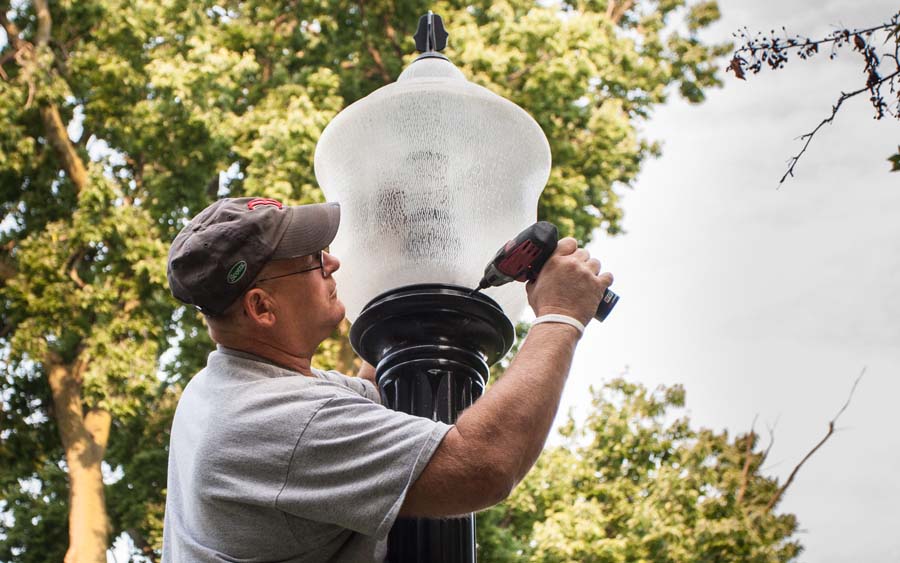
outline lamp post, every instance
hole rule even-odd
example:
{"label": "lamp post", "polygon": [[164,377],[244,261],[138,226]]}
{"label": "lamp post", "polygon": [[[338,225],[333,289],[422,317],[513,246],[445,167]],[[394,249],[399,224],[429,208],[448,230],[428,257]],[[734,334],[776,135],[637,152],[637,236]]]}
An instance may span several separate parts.
{"label": "lamp post", "polygon": [[[537,200],[550,173],[550,149],[540,126],[521,107],[470,81],[440,52],[447,40],[440,17],[430,13],[420,19],[416,40],[421,55],[403,71],[396,82],[381,88],[346,108],[326,127],[316,148],[315,174],[327,198],[342,204],[342,228],[331,247],[344,264],[337,274],[351,327],[350,340],[358,355],[376,367],[376,379],[387,407],[451,424],[483,393],[491,365],[505,355],[515,341],[511,319],[520,316],[526,304],[523,284],[510,284],[474,295],[470,293],[496,249],[536,219]],[[397,519],[388,541],[388,560],[394,563],[413,561],[443,563],[475,561],[474,515],[452,519]]]}

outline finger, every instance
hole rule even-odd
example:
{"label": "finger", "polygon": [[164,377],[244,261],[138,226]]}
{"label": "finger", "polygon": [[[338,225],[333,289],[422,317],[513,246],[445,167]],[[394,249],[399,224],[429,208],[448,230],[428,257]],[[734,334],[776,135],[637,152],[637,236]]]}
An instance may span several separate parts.
{"label": "finger", "polygon": [[595,258],[592,258],[587,261],[587,266],[594,275],[598,275],[601,269],[601,264],[599,260]]}
{"label": "finger", "polygon": [[575,257],[579,260],[585,262],[590,258],[590,252],[583,248],[580,248],[574,252],[573,255]]}
{"label": "finger", "polygon": [[603,286],[607,288],[613,284],[614,279],[613,275],[609,272],[605,272],[598,275],[598,279],[602,284]]}
{"label": "finger", "polygon": [[568,255],[574,253],[578,247],[577,242],[574,238],[570,237],[566,237],[559,240],[558,245],[556,250],[556,254],[563,255]]}

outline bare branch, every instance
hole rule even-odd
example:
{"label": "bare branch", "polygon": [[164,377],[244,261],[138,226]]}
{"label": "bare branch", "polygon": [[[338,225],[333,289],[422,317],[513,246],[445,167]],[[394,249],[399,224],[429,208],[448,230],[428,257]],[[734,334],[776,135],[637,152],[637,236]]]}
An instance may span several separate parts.
{"label": "bare branch", "polygon": [[63,168],[79,192],[83,191],[88,185],[88,173],[83,161],[76,151],[68,135],[67,129],[55,104],[48,104],[40,106],[40,112],[48,139],[56,154],[60,158]]}
{"label": "bare branch", "polygon": [[[800,137],[805,143],[798,154],[789,159],[788,169],[778,182],[780,186],[789,177],[793,177],[796,165],[809,146],[813,138],[823,126],[833,121],[843,102],[865,92],[869,93],[869,101],[874,109],[876,120],[888,115],[900,119],[900,98],[893,96],[900,88],[900,34],[900,12],[897,12],[885,23],[862,29],[837,29],[824,38],[815,40],[799,36],[788,36],[785,28],[781,28],[783,35],[772,30],[768,36],[758,33],[753,37],[745,27],[735,34],[744,44],[735,51],[726,71],[733,72],[737,78],[746,80],[748,73],[757,74],[766,66],[774,70],[783,68],[793,54],[803,60],[815,56],[823,46],[830,45],[831,51],[830,58],[834,59],[839,49],[846,47],[862,56],[864,60],[865,85],[855,91],[841,94],[828,117],[824,119],[810,132]],[[893,53],[877,54],[874,33],[885,33],[885,42],[894,41]],[[881,88],[886,84],[892,95],[886,100]],[[881,73],[890,71],[886,61],[893,61],[893,71],[882,78]]]}
{"label": "bare branch", "polygon": [[27,60],[26,53],[32,51],[32,45],[28,42],[23,40],[19,37],[20,31],[14,22],[10,21],[6,15],[10,8],[8,1],[5,0],[0,3],[0,24],[6,33],[10,45],[13,48],[0,59],[0,75],[4,80],[8,80],[8,76],[2,66],[10,60],[14,60],[21,66],[23,60]]}
{"label": "bare branch", "polygon": [[[36,14],[38,23],[35,35],[35,49],[39,49],[48,47],[51,35],[52,20],[51,18],[47,0],[34,0],[33,4]],[[35,85],[32,79],[29,83],[29,93],[26,108],[30,106],[35,94]],[[38,63],[35,57],[30,63],[33,67],[34,71],[38,71]]]}
{"label": "bare branch", "polygon": [[374,63],[380,77],[385,83],[391,83],[391,77],[384,64],[380,53],[372,44],[367,41],[366,46],[367,50],[372,57]]}
{"label": "bare branch", "polygon": [[793,177],[793,172],[796,165],[800,158],[806,151],[814,135],[825,125],[831,123],[834,119],[841,106],[845,101],[866,91],[870,91],[895,78],[900,76],[900,69],[882,78],[870,86],[870,84],[858,90],[848,93],[842,93],[836,104],[832,108],[832,114],[827,118],[822,120],[812,131],[801,136],[801,140],[807,140],[799,153],[791,158],[788,170],[779,181],[779,186],[786,180],[788,176]]}
{"label": "bare branch", "polygon": [[9,42],[16,51],[20,50],[25,42],[19,37],[20,32],[17,26],[7,18],[7,13],[10,9],[10,3],[6,0],[0,1],[0,26],[2,26],[6,33]]}
{"label": "bare branch", "polygon": [[776,421],[771,427],[767,425],[767,429],[770,437],[770,441],[760,460],[759,465],[761,467],[767,458],[774,444],[775,438],[774,430],[777,425],[778,419]]}
{"label": "bare branch", "polygon": [[65,267],[68,271],[69,278],[80,288],[82,289],[87,285],[80,277],[77,270],[80,263],[85,255],[85,251],[83,249],[70,256],[66,263]]}
{"label": "bare branch", "polygon": [[797,474],[806,461],[811,458],[822,445],[831,437],[834,432],[836,422],[849,405],[858,384],[867,369],[864,367],[859,375],[854,382],[848,397],[844,404],[834,417],[829,423],[827,433],[804,457],[794,468],[784,485],[778,489],[778,490],[769,502],[765,510],[768,512],[775,506],[792,483]]}
{"label": "bare branch", "polygon": [[34,101],[34,97],[36,92],[36,88],[35,84],[33,80],[28,80],[28,93],[24,107],[25,109],[29,109]]}
{"label": "bare branch", "polygon": [[608,7],[607,12],[613,25],[618,25],[626,12],[633,6],[634,2],[633,0],[624,0],[619,4],[617,5],[611,0],[609,5],[613,8],[611,12]]}
{"label": "bare branch", "polygon": [[[50,103],[40,103],[40,112],[47,138],[61,162],[62,167],[80,193],[86,186],[88,181],[87,169],[69,138],[66,127],[63,122],[57,105]],[[33,4],[37,17],[37,25],[34,47],[19,38],[19,30],[6,16],[6,12],[9,8],[9,3],[5,1],[0,4],[0,24],[4,28],[11,43],[17,52],[16,60],[19,65],[28,69],[32,76],[39,70],[34,50],[49,47],[52,25],[52,20],[47,0],[34,0]],[[36,93],[35,81],[32,77],[28,81],[28,95],[25,106],[27,109],[33,103]]]}
{"label": "bare branch", "polygon": [[9,77],[2,66],[11,60],[17,60],[20,56],[20,52],[21,48],[15,48],[10,50],[0,58],[0,76],[3,80],[8,81]]}
{"label": "bare branch", "polygon": [[385,13],[382,18],[382,22],[386,36],[390,41],[398,58],[402,59],[405,53],[397,38],[397,33],[390,20],[387,13]]}
{"label": "bare branch", "polygon": [[[839,44],[848,40],[853,35],[864,35],[894,28],[897,24],[893,20],[870,28],[849,31],[845,29],[835,31],[824,39],[816,40],[800,37],[784,39],[773,37],[766,40],[755,39],[736,50],[735,54],[746,54],[755,55],[755,51],[762,51],[768,49],[776,49],[780,50],[795,49],[799,51],[804,51],[810,48],[812,53],[818,52],[818,46],[829,44]],[[742,37],[748,37],[744,30]]]}

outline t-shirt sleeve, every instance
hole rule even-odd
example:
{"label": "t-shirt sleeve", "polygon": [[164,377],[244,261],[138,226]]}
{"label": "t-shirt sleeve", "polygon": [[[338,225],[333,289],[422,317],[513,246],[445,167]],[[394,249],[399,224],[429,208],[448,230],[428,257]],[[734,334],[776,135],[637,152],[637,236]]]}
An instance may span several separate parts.
{"label": "t-shirt sleeve", "polygon": [[391,410],[364,398],[347,393],[332,398],[320,407],[304,430],[295,447],[285,483],[276,500],[279,509],[300,517],[334,524],[380,539],[386,537],[398,514],[408,490],[418,477],[451,427],[443,423]]}
{"label": "t-shirt sleeve", "polygon": [[381,403],[380,393],[373,383],[365,379],[358,377],[350,377],[333,370],[327,371],[319,371],[318,373],[322,379],[341,385],[377,403]]}

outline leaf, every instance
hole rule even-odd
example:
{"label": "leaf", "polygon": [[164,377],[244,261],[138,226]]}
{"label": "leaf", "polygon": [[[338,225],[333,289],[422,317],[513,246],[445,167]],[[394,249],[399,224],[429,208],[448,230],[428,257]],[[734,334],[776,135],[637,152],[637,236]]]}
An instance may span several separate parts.
{"label": "leaf", "polygon": [[736,78],[743,80],[746,80],[742,64],[744,62],[738,57],[734,57],[731,61],[727,70],[732,70],[735,74]]}
{"label": "leaf", "polygon": [[898,147],[898,153],[893,155],[887,159],[892,165],[891,172],[900,171],[900,147]]}

